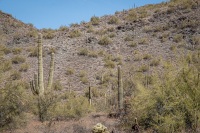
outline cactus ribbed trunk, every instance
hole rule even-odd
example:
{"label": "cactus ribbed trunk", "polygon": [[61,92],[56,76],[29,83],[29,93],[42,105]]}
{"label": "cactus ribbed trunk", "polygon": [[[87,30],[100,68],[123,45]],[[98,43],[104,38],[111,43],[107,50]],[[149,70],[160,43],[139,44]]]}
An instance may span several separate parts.
{"label": "cactus ribbed trunk", "polygon": [[49,76],[48,83],[47,90],[50,90],[52,86],[53,81],[54,67],[54,54],[52,51],[51,55],[51,59],[50,66]]}
{"label": "cactus ribbed trunk", "polygon": [[39,95],[42,96],[44,95],[44,89],[43,74],[43,65],[42,50],[42,34],[39,34],[38,39],[38,76],[39,80],[38,78],[39,84],[38,82],[39,88]]}
{"label": "cactus ribbed trunk", "polygon": [[121,66],[118,66],[118,106],[119,110],[123,109],[123,90],[122,77],[121,70]]}

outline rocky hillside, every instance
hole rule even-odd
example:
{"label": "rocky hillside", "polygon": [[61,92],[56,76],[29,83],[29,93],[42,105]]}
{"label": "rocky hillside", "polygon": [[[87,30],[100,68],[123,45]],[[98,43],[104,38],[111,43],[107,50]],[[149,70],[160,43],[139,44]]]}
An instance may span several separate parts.
{"label": "rocky hillside", "polygon": [[[199,70],[198,65],[199,61],[200,39],[200,4],[199,0],[173,0],[166,2],[154,5],[149,5],[120,12],[117,12],[113,15],[100,17],[93,16],[89,22],[82,22],[79,24],[73,24],[69,27],[63,26],[56,30],[48,29],[37,30],[32,24],[25,24],[6,13],[0,12],[0,75],[1,73],[0,83],[1,87],[0,92],[0,131],[13,132],[89,132],[95,124],[100,122],[109,128],[109,131],[119,130],[121,126],[121,132],[131,131],[135,117],[137,117],[142,130],[140,131],[155,132],[178,132],[199,130],[198,126],[199,92],[196,88],[199,87],[199,74],[195,75]],[[32,95],[29,83],[33,79],[33,75],[37,72],[37,41],[38,33],[42,33],[44,72],[45,83],[47,82],[50,62],[50,53],[55,51],[55,72],[53,89],[52,93],[46,93],[43,101],[44,105],[38,105],[41,99]],[[117,66],[121,65],[122,69],[125,109],[126,114],[119,118],[117,105]],[[189,71],[180,75],[180,71],[185,66],[191,66],[193,62],[193,71]],[[92,94],[92,107],[88,101],[88,87],[90,83]],[[38,116],[44,115],[46,120],[43,124],[38,120]],[[173,79],[178,72],[179,74],[177,81],[171,82],[165,79]],[[27,119],[28,123],[27,127],[20,126],[25,124]],[[17,127],[21,129],[11,131]],[[80,95],[76,95],[73,91],[77,92]],[[108,118],[113,116],[118,118]],[[159,126],[162,122],[164,126]],[[198,67],[194,67],[196,63]]]}
{"label": "rocky hillside", "polygon": [[[7,48],[11,52],[6,53],[4,58],[12,60],[12,69],[19,70],[22,75],[19,79],[26,80],[27,82],[33,79],[33,73],[36,72],[37,66],[37,52],[36,48],[37,44],[37,32],[43,32],[44,60],[45,76],[47,80],[50,60],[49,51],[53,50],[56,52],[55,81],[63,86],[63,90],[71,89],[82,92],[83,89],[87,87],[89,83],[97,88],[102,88],[102,84],[105,83],[104,87],[114,85],[116,74],[116,65],[123,65],[124,77],[130,76],[136,72],[140,72],[144,74],[149,73],[151,74],[155,72],[162,73],[162,69],[167,66],[165,65],[169,62],[178,68],[179,60],[189,53],[199,48],[200,39],[200,24],[199,26],[200,19],[199,15],[200,9],[199,1],[190,1],[192,2],[175,3],[177,2],[164,3],[153,5],[148,5],[138,8],[116,12],[113,16],[92,17],[90,23],[83,22],[80,24],[73,24],[69,27],[62,26],[57,30],[46,29],[38,30],[34,28],[31,24],[25,24],[17,20],[10,15],[0,12],[0,18],[1,46]],[[14,63],[13,58],[17,56],[24,59],[24,63]],[[9,71],[6,75],[8,77],[14,73]],[[21,70],[24,66],[28,70]]]}

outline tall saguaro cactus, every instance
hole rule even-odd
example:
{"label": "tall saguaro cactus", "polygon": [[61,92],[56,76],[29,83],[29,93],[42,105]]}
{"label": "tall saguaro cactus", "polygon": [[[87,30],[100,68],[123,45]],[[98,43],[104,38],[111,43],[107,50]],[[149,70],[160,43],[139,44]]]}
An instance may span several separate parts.
{"label": "tall saguaro cactus", "polygon": [[[38,108],[40,121],[44,121],[47,114],[47,108],[51,105],[50,103],[46,104],[47,101],[45,100],[44,93],[44,83],[43,78],[44,80],[43,73],[43,60],[42,55],[43,57],[42,50],[42,34],[39,34],[38,37],[38,77],[37,74],[34,74],[34,81],[31,81],[30,86],[31,84],[31,89],[33,93],[33,94],[38,96]],[[48,82],[47,89],[51,89],[52,84],[53,80],[54,64],[54,53],[52,53],[51,56],[51,61],[50,66],[49,77]]]}
{"label": "tall saguaro cactus", "polygon": [[123,109],[123,86],[122,79],[121,66],[118,66],[118,106],[119,110]]}
{"label": "tall saguaro cactus", "polygon": [[[43,57],[42,50],[42,35],[43,34],[39,33],[38,38],[38,77],[37,74],[34,74],[34,81],[31,82],[31,89],[33,93],[34,94],[39,96],[43,96],[44,94],[44,84],[43,69],[43,59],[42,55]],[[49,77],[48,82],[47,89],[51,89],[52,84],[53,80],[54,68],[54,53],[52,53],[51,56],[50,69],[49,73]]]}

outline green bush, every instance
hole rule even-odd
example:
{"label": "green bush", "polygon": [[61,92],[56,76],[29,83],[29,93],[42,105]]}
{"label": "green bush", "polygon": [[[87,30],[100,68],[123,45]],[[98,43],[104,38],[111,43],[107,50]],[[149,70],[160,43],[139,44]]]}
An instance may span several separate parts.
{"label": "green bush", "polygon": [[48,111],[48,116],[55,117],[55,118],[59,117],[60,118],[65,119],[80,118],[84,116],[90,112],[91,112],[91,109],[89,104],[88,99],[82,96],[78,96],[74,93],[67,93],[65,94],[66,98],[66,102],[59,102],[54,106],[51,107]]}
{"label": "green bush", "polygon": [[167,133],[172,132],[197,132],[199,127],[198,124],[200,122],[198,118],[200,117],[200,104],[199,106],[200,98],[200,87],[199,85],[200,81],[198,77],[199,75],[199,62],[194,62],[195,66],[187,67],[183,69],[176,75],[172,75],[169,73],[178,73],[176,72],[168,72],[168,71],[164,74],[162,79],[157,79],[156,83],[159,83],[151,89],[147,89],[138,82],[136,86],[136,90],[133,96],[130,101],[131,106],[130,112],[127,116],[123,118],[121,124],[124,123],[123,126],[129,125],[131,127],[134,123],[134,119],[138,117],[138,122],[141,128],[147,130],[151,129],[157,132]]}
{"label": "green bush", "polygon": [[26,118],[25,111],[27,110],[28,106],[28,100],[27,94],[24,90],[22,86],[17,84],[11,83],[7,83],[5,87],[0,89],[0,131],[4,129],[9,129],[18,128],[26,125]]}

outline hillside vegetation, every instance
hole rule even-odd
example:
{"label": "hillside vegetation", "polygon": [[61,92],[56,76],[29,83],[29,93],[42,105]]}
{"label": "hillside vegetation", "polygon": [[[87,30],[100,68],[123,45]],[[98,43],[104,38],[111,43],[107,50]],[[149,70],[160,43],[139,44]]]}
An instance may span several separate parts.
{"label": "hillside vegetation", "polygon": [[[79,24],[73,24],[69,27],[63,26],[56,30],[48,29],[37,30],[32,24],[25,24],[6,13],[0,12],[0,87],[0,132],[70,132],[85,133],[91,132],[93,126],[100,122],[108,128],[107,132],[115,131],[124,132],[155,132],[159,133],[180,132],[200,132],[200,39],[200,2],[197,0],[169,0],[171,1],[153,5],[149,5],[120,12],[117,11],[114,15],[108,15],[101,17],[93,16],[89,22],[82,22]],[[41,83],[44,87],[40,87]],[[44,92],[40,89],[44,88]]]}

